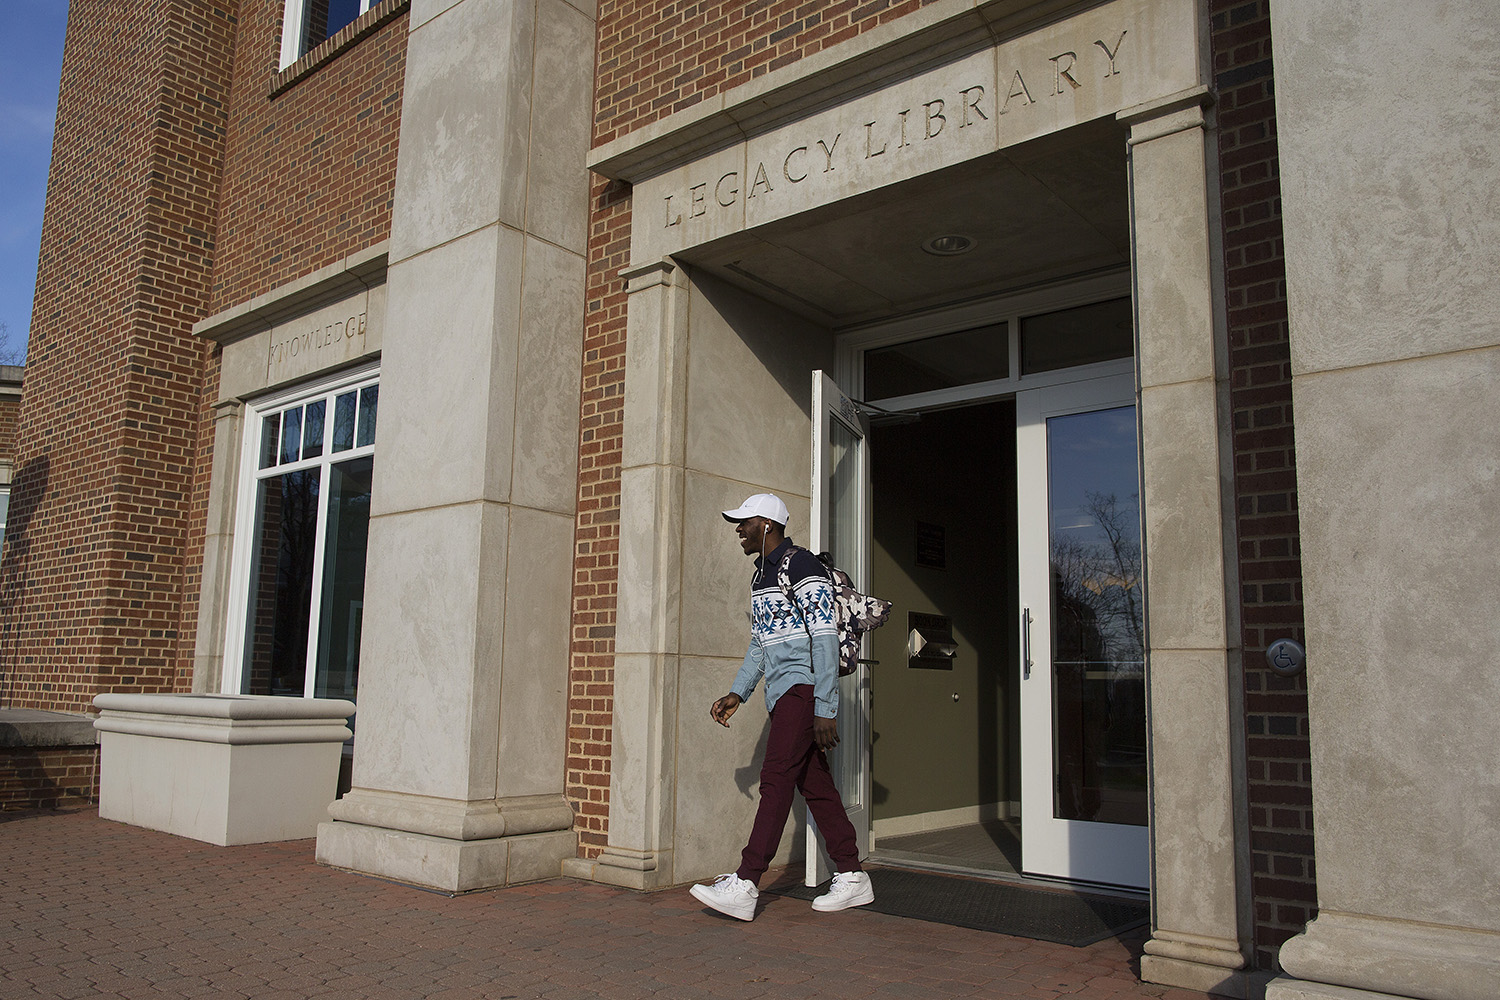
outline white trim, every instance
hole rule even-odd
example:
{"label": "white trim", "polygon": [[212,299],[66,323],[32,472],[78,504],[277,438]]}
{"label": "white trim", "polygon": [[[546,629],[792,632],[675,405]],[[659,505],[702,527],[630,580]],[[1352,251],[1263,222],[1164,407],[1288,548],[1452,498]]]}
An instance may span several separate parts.
{"label": "white trim", "polygon": [[[380,364],[377,360],[289,389],[284,389],[245,403],[239,473],[235,484],[236,508],[231,550],[231,567],[224,614],[225,625],[221,690],[224,694],[239,694],[243,680],[251,571],[254,564],[255,521],[258,507],[256,496],[261,478],[333,464],[335,460],[330,446],[334,420],[332,412],[325,412],[324,453],[316,459],[274,465],[262,473],[259,464],[265,415],[284,407],[366,384],[378,384]],[[320,489],[313,572],[315,580],[321,580],[324,554],[324,525],[326,521],[327,489]],[[304,696],[312,697],[314,678],[315,643],[309,642],[308,664],[304,677]],[[337,453],[338,463],[375,454],[373,443]],[[315,586],[310,618],[320,610],[321,590]]]}
{"label": "white trim", "polygon": [[[836,340],[835,368],[840,385],[849,387],[850,396],[894,412],[909,412],[963,405],[1012,395],[1021,390],[1134,371],[1135,357],[1020,376],[1019,329],[1022,318],[1132,295],[1129,271],[1121,271],[1004,295],[841,331]],[[865,351],[1005,322],[1008,326],[1010,374],[1007,378],[879,400],[864,400],[864,356]]]}
{"label": "white trim", "polygon": [[[300,47],[304,32],[305,12],[308,0],[285,0],[284,7],[279,70],[285,69],[308,52]],[[359,10],[356,17],[367,13],[375,0],[359,0]]]}
{"label": "white trim", "polygon": [[[1020,689],[1022,832],[1022,856],[1024,874],[1144,888],[1149,882],[1150,853],[1148,827],[1054,818],[1053,793],[1055,788],[1051,624],[1050,530],[1048,418],[1104,410],[1139,406],[1134,380],[1116,376],[1018,394],[1016,407],[1018,603],[1031,614],[1031,671],[1023,669]],[[1136,437],[1137,476],[1141,460],[1141,441]],[[1027,638],[1021,635],[1023,658]]]}

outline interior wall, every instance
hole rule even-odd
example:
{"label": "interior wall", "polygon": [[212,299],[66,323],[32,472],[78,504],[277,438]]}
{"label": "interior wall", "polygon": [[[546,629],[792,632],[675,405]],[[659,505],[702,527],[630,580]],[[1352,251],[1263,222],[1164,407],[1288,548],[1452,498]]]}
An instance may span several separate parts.
{"label": "interior wall", "polygon": [[[1019,683],[1016,661],[1016,569],[1015,410],[1011,401],[924,414],[918,422],[878,427],[872,432],[873,529],[872,592],[895,603],[890,624],[872,634],[873,751],[873,816],[876,822],[1013,801],[1019,799]],[[950,670],[909,667],[907,650],[909,612],[950,616],[958,649]],[[917,522],[943,528],[944,568],[916,565]]]}

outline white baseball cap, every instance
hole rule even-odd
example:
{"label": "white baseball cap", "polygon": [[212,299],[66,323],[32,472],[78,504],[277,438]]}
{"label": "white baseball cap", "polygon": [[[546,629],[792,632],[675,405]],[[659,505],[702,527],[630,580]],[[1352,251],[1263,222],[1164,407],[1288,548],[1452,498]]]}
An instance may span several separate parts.
{"label": "white baseball cap", "polygon": [[722,514],[727,522],[740,522],[758,516],[767,518],[785,527],[789,518],[787,507],[779,497],[769,493],[751,495],[737,509],[723,511]]}

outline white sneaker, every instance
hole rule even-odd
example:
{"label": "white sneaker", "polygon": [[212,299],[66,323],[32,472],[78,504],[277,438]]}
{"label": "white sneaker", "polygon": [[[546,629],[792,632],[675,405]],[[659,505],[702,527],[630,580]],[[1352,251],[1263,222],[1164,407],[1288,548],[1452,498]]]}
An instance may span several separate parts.
{"label": "white sneaker", "polygon": [[720,876],[710,885],[692,885],[691,894],[699,901],[720,912],[743,921],[750,921],[754,919],[758,893],[757,887],[749,881],[738,877],[736,873],[728,873]]}
{"label": "white sneaker", "polygon": [[816,898],[812,903],[812,909],[822,912],[831,912],[872,903],[875,898],[871,881],[867,873],[862,871],[837,873],[833,877],[829,892]]}

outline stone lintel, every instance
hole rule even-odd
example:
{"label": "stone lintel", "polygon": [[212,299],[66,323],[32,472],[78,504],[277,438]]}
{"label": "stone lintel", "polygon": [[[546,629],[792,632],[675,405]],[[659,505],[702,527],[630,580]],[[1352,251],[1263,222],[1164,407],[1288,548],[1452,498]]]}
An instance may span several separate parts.
{"label": "stone lintel", "polygon": [[991,0],[975,4],[972,0],[943,0],[726,92],[594,148],[589,157],[589,168],[604,176],[633,183],[689,162],[714,151],[1004,41],[1078,9],[1076,0]]}
{"label": "stone lintel", "polygon": [[385,282],[388,256],[388,241],[382,241],[332,264],[199,321],[192,328],[192,335],[222,344],[228,343],[250,334],[268,330],[277,323],[342,299]]}

